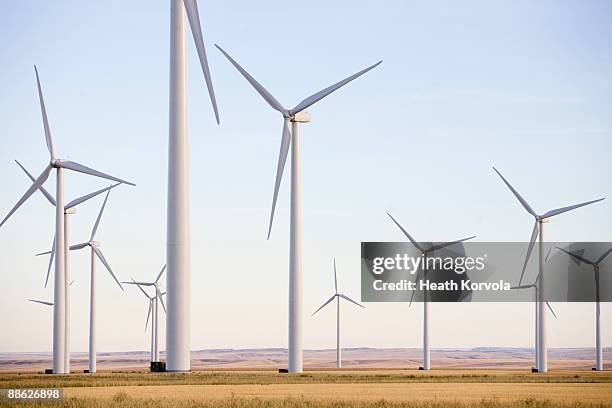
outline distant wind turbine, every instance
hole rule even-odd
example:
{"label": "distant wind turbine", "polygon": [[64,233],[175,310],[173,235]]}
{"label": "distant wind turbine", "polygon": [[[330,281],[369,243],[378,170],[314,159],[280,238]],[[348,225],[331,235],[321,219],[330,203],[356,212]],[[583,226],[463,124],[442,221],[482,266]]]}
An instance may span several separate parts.
{"label": "distant wind turbine", "polygon": [[97,370],[96,325],[96,276],[95,272],[96,261],[96,257],[100,260],[112,277],[123,291],[123,288],[100,249],[101,241],[96,241],[95,238],[110,192],[110,187],[104,201],[97,218],[88,241],[83,243],[70,246],[70,250],[78,250],[89,247],[91,251],[90,258],[90,309],[89,340],[89,372],[94,374]]}
{"label": "distant wind turbine", "polygon": [[[145,332],[146,330],[151,313],[153,313],[151,347],[151,362],[160,362],[159,337],[159,304],[161,304],[165,313],[166,311],[166,306],[162,297],[167,293],[161,291],[160,286],[160,280],[166,270],[166,266],[165,264],[153,282],[144,282],[136,281],[132,278],[131,282],[127,281],[123,283],[137,286],[140,290],[149,300],[149,309],[147,317],[147,322],[145,326]],[[150,296],[142,287],[153,287],[155,292],[155,296]]]}
{"label": "distant wind turbine", "polygon": [[[427,275],[427,261],[428,255],[438,250],[475,238],[475,236],[473,236],[450,242],[446,242],[435,244],[433,244],[427,248],[423,247],[421,243],[417,242],[400,224],[390,213],[386,213],[396,225],[410,241],[421,253],[423,257],[423,261],[421,265],[425,265],[425,268],[419,268],[415,278],[415,282],[419,282],[421,274],[423,275],[422,279],[426,279]],[[430,355],[429,334],[428,295],[428,291],[425,289],[423,300],[423,370],[430,370]],[[410,303],[412,303],[412,299],[414,295],[415,291],[413,291],[411,297]]]}
{"label": "distant wind turbine", "polygon": [[313,316],[330,303],[335,299],[337,300],[337,336],[336,359],[336,367],[341,369],[341,356],[340,333],[340,299],[343,299],[356,305],[360,307],[365,308],[364,306],[358,303],[347,296],[343,294],[338,291],[338,284],[335,257],[333,261],[334,271],[334,285],[335,291],[334,295],[312,314]]}
{"label": "distant wind turbine", "polygon": [[[538,275],[532,284],[514,286],[509,289],[513,290],[530,289],[534,289],[534,306],[535,320],[534,318],[535,326],[535,341],[534,345],[535,355],[535,363],[537,369],[537,363],[539,360],[539,318],[539,310],[538,305],[539,293],[538,287],[540,283],[541,276],[539,273]],[[558,317],[547,300],[546,302],[547,307],[556,319]],[[550,247],[544,262],[548,262],[547,261],[551,252],[551,248]]]}
{"label": "distant wind turbine", "polygon": [[[268,230],[268,240],[271,233],[278,194],[287,157],[291,145],[291,190],[290,241],[289,294],[288,372],[303,372],[302,336],[302,286],[301,263],[301,183],[300,142],[299,123],[305,123],[310,122],[310,115],[304,110],[355,79],[381,64],[381,61],[353,75],[308,97],[291,109],[287,109],[282,105],[258,82],[228,54],[219,45],[215,45],[240,73],[255,89],[271,107],[283,115],[283,126],[280,150],[276,173],[276,179],[269,225]],[[291,122],[291,131],[288,127]]]}
{"label": "distant wind turbine", "polygon": [[605,198],[590,201],[570,206],[554,209],[540,215],[535,212],[532,208],[518,192],[502,175],[495,167],[492,168],[496,172],[518,200],[526,211],[533,216],[535,221],[526,256],[519,281],[519,285],[521,285],[525,270],[534,246],[539,234],[539,270],[538,274],[539,278],[539,294],[540,298],[538,303],[539,329],[539,333],[538,337],[539,345],[537,368],[538,372],[548,372],[547,355],[546,320],[544,296],[545,292],[544,265],[544,248],[543,231],[544,223],[548,222],[548,218],[588,205],[601,201]]}
{"label": "distant wind turbine", "polygon": [[67,240],[65,234],[64,177],[64,169],[70,170],[130,185],[134,184],[71,161],[58,159],[55,153],[37,68],[35,70],[40,104],[47,147],[50,155],[50,161],[48,165],[0,223],[1,228],[7,221],[28,198],[44,184],[53,170],[56,170],[56,199],[55,264],[54,295],[53,351],[53,374],[69,373],[69,364],[66,364],[66,323],[65,316],[66,312],[65,305],[67,283],[65,266],[66,252],[65,244]]}
{"label": "distant wind turbine", "polygon": [[603,348],[601,338],[600,311],[600,265],[611,252],[612,254],[612,248],[609,249],[600,256],[597,260],[593,261],[585,258],[575,253],[556,247],[560,250],[577,260],[593,267],[595,278],[596,304],[596,371],[603,371]]}

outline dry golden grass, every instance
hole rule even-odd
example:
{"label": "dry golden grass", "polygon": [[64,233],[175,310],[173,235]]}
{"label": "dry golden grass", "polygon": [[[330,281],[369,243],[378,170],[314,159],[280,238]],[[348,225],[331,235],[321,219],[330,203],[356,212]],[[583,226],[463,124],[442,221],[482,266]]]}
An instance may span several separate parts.
{"label": "dry golden grass", "polygon": [[167,385],[229,385],[252,384],[266,385],[271,384],[329,384],[406,383],[443,382],[466,383],[605,383],[612,384],[612,371],[599,372],[587,371],[554,371],[544,374],[532,374],[525,370],[507,370],[483,369],[469,370],[447,369],[427,371],[383,369],[385,370],[340,370],[308,371],[302,374],[291,375],[278,373],[273,371],[197,371],[190,373],[174,373],[152,374],[145,372],[103,372],[95,374],[48,375],[32,374],[0,374],[0,388],[33,387],[89,387]]}
{"label": "dry golden grass", "polygon": [[[536,374],[515,370],[447,370],[420,372],[415,370],[311,371],[297,375],[280,374],[269,371],[202,371],[184,374],[152,374],[141,372],[101,373],[93,375],[75,374],[61,376],[0,374],[0,388],[63,387],[66,400],[52,407],[77,407],[182,408],[186,407],[259,408],[313,408],[327,406],[339,408],[351,407],[364,408],[415,408],[420,407],[433,408],[452,407],[521,408],[605,407],[612,406],[612,372],[564,371]],[[11,407],[32,407],[47,403],[12,403],[3,403]]]}
{"label": "dry golden grass", "polygon": [[443,401],[476,402],[486,399],[504,402],[529,399],[544,400],[560,403],[574,402],[591,403],[612,403],[612,384],[549,384],[545,383],[533,384],[507,383],[416,383],[403,384],[386,383],[382,384],[282,384],[260,385],[218,385],[136,386],[81,388],[65,388],[65,397],[109,399],[119,392],[123,392],[135,399],[155,399],[170,398],[174,400],[200,401],[225,400],[234,397],[249,399],[279,400],[298,397],[313,401],[350,400],[375,402],[381,400],[397,402],[408,401],[425,401],[434,400]]}

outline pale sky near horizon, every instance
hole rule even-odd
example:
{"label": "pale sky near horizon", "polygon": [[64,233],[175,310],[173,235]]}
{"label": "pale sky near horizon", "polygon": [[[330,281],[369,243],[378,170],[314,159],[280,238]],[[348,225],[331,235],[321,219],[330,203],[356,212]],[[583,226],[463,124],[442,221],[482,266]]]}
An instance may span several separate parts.
{"label": "pale sky near horizon", "polygon": [[[192,38],[188,34],[192,239],[192,348],[287,347],[289,165],[283,181],[271,241],[266,238],[282,121],[214,47],[218,42],[282,103],[291,107],[307,96],[383,58],[383,64],[309,109],[313,121],[302,127],[304,348],[332,348],[335,344],[335,314],[332,307],[311,318],[310,314],[333,293],[332,257],[337,257],[340,289],[359,299],[360,247],[361,241],[398,241],[404,238],[384,213],[390,210],[417,239],[443,241],[477,234],[480,241],[528,241],[533,221],[491,169],[494,164],[539,212],[605,196],[604,202],[560,216],[547,225],[547,241],[612,241],[612,193],[610,152],[612,147],[612,3],[605,1],[432,1],[318,1],[289,5],[280,1],[232,2],[199,0],[199,8],[222,124],[216,126]],[[0,138],[0,217],[4,217],[30,184],[13,160],[18,159],[35,174],[41,172],[48,160],[36,90],[34,63],[39,69],[57,155],[135,182],[137,187],[121,186],[112,192],[98,235],[105,255],[120,278],[152,279],[164,264],[168,114],[169,3],[165,1],[59,1],[28,0],[0,5]],[[29,298],[52,300],[52,284],[45,290],[46,259],[32,256],[51,247],[54,211],[41,195],[35,195],[0,230],[0,352],[51,350],[51,309],[25,301]],[[432,308],[431,347],[533,346],[532,304],[434,304]],[[422,305],[368,303],[365,310],[343,305],[343,346],[348,347],[420,347]],[[98,263],[98,351],[148,350],[150,337],[143,332],[148,302],[132,287],[122,293]],[[549,319],[550,347],[594,346],[594,304],[555,304],[559,320]],[[72,350],[87,350],[89,254],[84,251],[71,256],[73,284]],[[80,208],[71,225],[71,243],[86,241],[102,201],[101,196]],[[108,185],[103,181],[81,175],[66,175],[66,200]],[[612,306],[602,305],[603,345],[612,346]]]}

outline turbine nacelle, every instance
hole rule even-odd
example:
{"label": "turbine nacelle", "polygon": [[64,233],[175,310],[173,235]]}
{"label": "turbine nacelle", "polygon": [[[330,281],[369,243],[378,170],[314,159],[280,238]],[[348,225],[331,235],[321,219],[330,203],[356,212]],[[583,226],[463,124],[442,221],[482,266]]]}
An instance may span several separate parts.
{"label": "turbine nacelle", "polygon": [[301,111],[292,116],[289,117],[290,121],[292,122],[303,123],[307,123],[311,121],[311,115],[306,111]]}

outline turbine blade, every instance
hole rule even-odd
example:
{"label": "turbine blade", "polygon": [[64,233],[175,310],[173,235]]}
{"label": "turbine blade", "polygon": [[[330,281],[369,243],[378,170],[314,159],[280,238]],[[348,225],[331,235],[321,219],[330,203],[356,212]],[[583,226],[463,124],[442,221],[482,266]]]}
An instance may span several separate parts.
{"label": "turbine blade", "polygon": [[270,238],[278,195],[287,158],[291,141],[291,133],[289,129],[289,119],[285,118],[284,122],[278,161],[274,192],[270,219],[268,235],[267,239],[269,240]]}
{"label": "turbine blade", "polygon": [[[49,202],[54,206],[56,205],[56,202],[53,196],[42,186],[39,189]],[[26,174],[30,179],[33,182],[37,181],[34,177],[19,161],[15,160],[15,161],[18,165]]]}
{"label": "turbine blade", "polygon": [[93,246],[92,247],[93,251],[104,265],[113,278],[119,286],[120,287],[123,292],[125,290],[115,275],[107,261],[102,253],[97,247]]}
{"label": "turbine blade", "polygon": [[152,300],[154,298],[150,296],[149,296],[147,292],[142,288],[141,284],[137,282],[132,278],[132,282],[125,282],[123,283],[130,284],[134,284],[138,286],[138,287],[141,291],[148,299]]}
{"label": "turbine blade", "polygon": [[39,74],[36,66],[34,66],[36,75],[38,92],[43,122],[45,135],[46,143],[50,156],[51,160],[55,160],[55,155],[48,119],[45,105],[40,83]]}
{"label": "turbine blade", "polygon": [[54,259],[55,253],[55,248],[56,238],[54,234],[54,237],[51,251],[50,252],[51,255],[49,260],[47,273],[45,281],[45,287],[46,289],[49,280],[51,269],[52,264]]}
{"label": "turbine blade", "polygon": [[543,215],[542,216],[543,219],[558,215],[581,207],[601,201],[605,199],[606,198],[601,198],[599,199],[590,201],[570,206],[560,208],[549,211]]}
{"label": "turbine blade", "polygon": [[357,302],[353,300],[347,296],[343,294],[338,294],[338,296],[360,307],[364,308],[366,307]]}
{"label": "turbine blade", "polygon": [[311,315],[312,316],[313,316],[317,313],[327,305],[334,300],[337,295],[334,295],[328,300]]}
{"label": "turbine blade", "polygon": [[144,282],[138,282],[133,280],[132,282],[124,281],[123,281],[120,283],[127,284],[143,286],[154,286],[154,283]]}
{"label": "turbine blade", "polygon": [[581,256],[563,249],[558,247],[556,248],[564,252],[574,258],[586,264],[590,265],[594,265],[595,264],[591,261]]}
{"label": "turbine blade", "polygon": [[546,301],[546,304],[549,309],[555,318],[557,318],[557,316],[553,309],[549,303],[550,302]]}
{"label": "turbine blade", "polygon": [[[419,281],[420,277],[423,273],[423,272],[422,268],[419,268],[415,277],[415,285],[416,287],[416,283]],[[416,289],[412,291],[410,300],[409,307],[411,307],[416,290]]]}
{"label": "turbine blade", "polygon": [[305,109],[329,95],[350,82],[362,75],[373,69],[382,63],[382,60],[346,78],[341,81],[318,92],[308,97],[299,103],[297,106],[290,110],[290,115],[293,115]]}
{"label": "turbine blade", "polygon": [[442,243],[435,245],[431,247],[427,250],[428,253],[447,247],[451,246],[455,244],[470,240],[476,237],[477,236],[472,236],[466,238],[454,241]]}
{"label": "turbine blade", "polygon": [[545,258],[545,262],[547,262],[549,257],[551,253],[552,248],[549,248],[549,249]]}
{"label": "turbine blade", "polygon": [[0,227],[2,227],[10,217],[34,192],[40,188],[48,178],[50,173],[52,169],[52,165],[48,165],[45,169],[14,206],[5,217],[1,223],[0,221]]}
{"label": "turbine blade", "polygon": [[28,299],[28,301],[37,303],[45,305],[52,306],[54,305],[54,303],[46,301],[36,300],[32,299]]}
{"label": "turbine blade", "polygon": [[72,245],[68,248],[71,250],[77,250],[82,249],[88,246],[89,244],[89,242],[85,242],[87,243],[84,243]]}
{"label": "turbine blade", "polygon": [[121,185],[123,183],[115,183],[115,184],[86,195],[78,198],[72,201],[65,206],[65,210],[66,209],[72,208],[90,199],[95,197],[100,194],[110,190],[117,186]]}
{"label": "turbine blade", "polygon": [[611,252],[612,254],[612,247],[607,251],[594,263],[599,264],[600,264]]}
{"label": "turbine blade", "polygon": [[528,289],[533,287],[536,285],[518,285],[520,286],[516,286],[510,287],[511,290],[522,289]]}
{"label": "turbine blade", "polygon": [[93,240],[97,231],[106,205],[110,192],[110,190],[108,190],[106,196],[102,205],[91,233],[90,240],[91,241]]}
{"label": "turbine blade", "polygon": [[334,267],[334,279],[335,289],[335,293],[338,294],[338,287],[337,276],[336,265],[336,261],[334,257],[333,261]]}
{"label": "turbine blade", "polygon": [[75,162],[69,161],[62,161],[59,163],[60,167],[82,173],[87,174],[98,177],[133,186],[135,186],[135,184],[115,177],[98,171]]}
{"label": "turbine blade", "polygon": [[424,252],[423,248],[419,245],[416,241],[399,223],[388,211],[387,214],[391,219],[400,229],[404,234],[419,251]]}
{"label": "turbine blade", "polygon": [[160,291],[158,287],[156,285],[156,295],[159,299],[162,305],[163,309],[165,313],[167,312],[166,309],[165,303],[162,296]]}
{"label": "turbine blade", "polygon": [[203,37],[197,3],[197,0],[184,0],[184,4],[185,8],[191,28],[192,33],[198,54],[207,87],[217,123],[218,125],[220,123],[218,110],[210,72],[204,45]]}
{"label": "turbine blade", "polygon": [[146,332],[148,325],[149,320],[151,315],[152,307],[152,302],[150,299],[149,304],[149,305],[147,317],[145,328],[145,332]]}
{"label": "turbine blade", "polygon": [[[536,219],[528,247],[525,260],[524,263],[519,281],[519,286],[522,282],[522,278],[523,279],[526,268],[535,244],[535,240],[536,240],[539,234],[539,221]],[[539,275],[536,279],[536,282],[539,278]]]}
{"label": "turbine blade", "polygon": [[158,283],[158,282],[162,276],[166,269],[166,265],[164,265],[162,269],[158,275],[155,281],[153,282],[157,283]]}
{"label": "turbine blade", "polygon": [[218,45],[216,43],[215,46],[230,62],[255,89],[264,99],[272,108],[280,112],[284,115],[287,113],[287,109],[282,106],[271,94],[244,69],[227,53]]}
{"label": "turbine blade", "polygon": [[512,192],[522,205],[525,209],[525,210],[535,217],[537,217],[537,215],[533,209],[530,206],[523,198],[502,175],[495,167],[493,167],[494,171],[498,174],[507,186]]}

